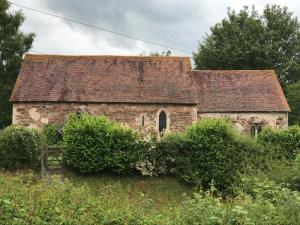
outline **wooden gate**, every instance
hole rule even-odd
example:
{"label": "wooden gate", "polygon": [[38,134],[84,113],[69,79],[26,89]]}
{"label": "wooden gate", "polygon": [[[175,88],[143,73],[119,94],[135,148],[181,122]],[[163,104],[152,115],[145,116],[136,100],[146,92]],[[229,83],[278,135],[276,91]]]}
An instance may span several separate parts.
{"label": "wooden gate", "polygon": [[41,168],[42,176],[46,176],[55,174],[62,175],[63,175],[63,152],[64,150],[63,146],[51,145],[46,145],[43,151],[41,159]]}

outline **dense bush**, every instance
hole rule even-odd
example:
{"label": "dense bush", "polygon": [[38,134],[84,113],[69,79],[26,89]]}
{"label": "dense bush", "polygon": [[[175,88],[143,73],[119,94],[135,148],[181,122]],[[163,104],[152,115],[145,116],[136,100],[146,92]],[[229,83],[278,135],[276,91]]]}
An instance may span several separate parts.
{"label": "dense bush", "polygon": [[42,143],[41,138],[39,133],[33,129],[26,128],[21,126],[9,126],[3,130],[0,134],[0,168],[11,169],[32,168],[34,169],[40,167],[40,158],[42,147]]}
{"label": "dense bush", "polygon": [[300,154],[298,154],[295,159],[292,167],[289,171],[289,177],[293,177],[289,179],[291,188],[295,189],[296,190],[300,191]]}
{"label": "dense bush", "polygon": [[175,159],[182,148],[183,151],[186,146],[186,140],[184,134],[180,133],[170,133],[160,137],[155,134],[151,134],[144,137],[140,142],[141,143],[140,147],[139,160],[137,164],[137,168],[141,173],[143,175],[153,176],[162,175],[170,175],[174,173],[176,166]]}
{"label": "dense bush", "polygon": [[[82,173],[112,172],[118,174],[128,174],[137,169],[143,175],[149,176],[158,175],[174,175],[191,185],[209,189],[212,183],[219,191],[228,192],[239,179],[239,174],[251,170],[261,170],[267,173],[275,168],[278,173],[275,182],[280,183],[290,183],[293,174],[287,174],[290,165],[282,162],[282,158],[274,157],[279,152],[287,157],[287,152],[297,148],[299,131],[299,127],[293,127],[288,130],[264,130],[260,136],[258,143],[254,138],[238,133],[227,120],[204,119],[189,127],[186,132],[166,134],[162,137],[156,134],[150,134],[142,138],[131,129],[125,127],[102,116],[95,117],[87,115],[80,116],[71,115],[64,128],[64,140],[66,148],[65,157],[67,164],[77,169]],[[269,178],[274,178],[273,174],[269,172]],[[274,160],[281,160],[278,164]]]}
{"label": "dense bush", "polygon": [[62,182],[59,179],[53,178],[51,184],[43,181],[36,181],[33,183],[29,180],[27,181],[20,177],[11,178],[6,176],[0,176],[0,224],[32,225],[49,224],[68,224],[72,225],[81,224],[101,224],[105,225],[114,224],[119,225],[124,224],[143,224],[139,215],[131,213],[125,208],[117,210],[113,210],[113,206],[109,209],[101,197],[97,198],[91,193],[87,187],[76,187],[68,181]]}
{"label": "dense bush", "polygon": [[46,138],[48,146],[49,145],[53,145],[60,144],[62,141],[62,134],[61,136],[58,132],[61,127],[60,125],[52,123],[48,123],[50,124],[45,125],[43,129],[43,132]]}
{"label": "dense bush", "polygon": [[298,126],[292,126],[287,129],[276,129],[268,128],[264,129],[258,137],[258,141],[264,145],[266,147],[268,147],[270,151],[275,150],[275,153],[279,158],[294,159],[300,148],[300,127]]}
{"label": "dense bush", "polygon": [[103,116],[94,117],[89,115],[83,115],[78,118],[76,115],[71,115],[66,123],[64,127],[64,143],[66,148],[65,157],[67,164],[77,169],[83,173],[92,173],[105,171],[120,174],[130,173],[133,169],[137,160],[137,134],[131,129],[125,127],[115,122],[109,120]]}
{"label": "dense bush", "polygon": [[237,179],[238,173],[242,172],[251,158],[250,154],[256,154],[257,150],[256,144],[236,132],[229,122],[224,120],[204,119],[189,127],[186,133],[185,140],[185,146],[181,148],[180,152],[175,159],[176,165],[176,172],[177,176],[188,183],[202,187],[208,189],[213,181],[215,186],[218,190],[224,191],[228,190],[234,183]]}
{"label": "dense bush", "polygon": [[300,209],[300,195],[298,192],[294,192],[286,188],[283,188],[276,185],[271,181],[266,180],[262,181],[258,180],[248,187],[251,194],[241,192],[236,198],[225,201],[223,198],[217,198],[210,192],[197,194],[191,199],[184,203],[180,220],[182,224],[192,224],[223,225],[221,224],[227,225],[250,224],[263,225],[267,224],[271,225],[284,224],[299,224],[300,219],[300,215],[298,212]]}

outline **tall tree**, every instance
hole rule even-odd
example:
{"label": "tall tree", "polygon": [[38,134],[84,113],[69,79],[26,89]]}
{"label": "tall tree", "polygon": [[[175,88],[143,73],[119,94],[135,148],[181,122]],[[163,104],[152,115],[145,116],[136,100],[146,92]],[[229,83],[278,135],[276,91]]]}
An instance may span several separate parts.
{"label": "tall tree", "polygon": [[287,98],[291,108],[291,112],[289,115],[289,123],[290,125],[294,125],[296,124],[300,125],[300,81],[299,81],[287,87]]}
{"label": "tall tree", "polygon": [[199,44],[198,50],[194,55],[195,64],[197,69],[275,69],[279,79],[284,88],[290,84],[300,80],[300,27],[297,19],[287,8],[276,5],[267,5],[261,16],[253,5],[251,11],[247,6],[237,13],[233,10],[228,10],[228,17],[224,19],[219,23],[211,27],[211,33],[206,35],[203,42]]}
{"label": "tall tree", "polygon": [[0,128],[8,125],[11,123],[12,107],[9,101],[10,96],[18,74],[22,60],[22,55],[26,52],[31,48],[34,37],[34,33],[26,34],[20,31],[20,27],[24,20],[24,16],[20,11],[14,12],[9,11],[10,4],[5,0],[0,0]]}

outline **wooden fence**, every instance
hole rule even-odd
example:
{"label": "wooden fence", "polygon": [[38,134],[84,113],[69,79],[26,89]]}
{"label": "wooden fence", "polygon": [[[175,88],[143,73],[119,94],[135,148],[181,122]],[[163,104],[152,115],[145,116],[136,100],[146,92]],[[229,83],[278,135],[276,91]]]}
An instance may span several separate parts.
{"label": "wooden fence", "polygon": [[63,146],[51,145],[46,145],[43,150],[41,160],[41,168],[42,176],[45,176],[55,174],[63,174],[63,154],[64,148]]}

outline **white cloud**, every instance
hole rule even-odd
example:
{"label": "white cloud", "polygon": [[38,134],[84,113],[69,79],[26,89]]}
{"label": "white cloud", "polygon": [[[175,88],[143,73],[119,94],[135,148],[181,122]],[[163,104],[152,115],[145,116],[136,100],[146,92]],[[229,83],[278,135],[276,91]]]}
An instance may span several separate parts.
{"label": "white cloud", "polygon": [[[77,0],[47,0],[43,1],[35,0],[12,0],[16,3],[55,14],[71,18],[91,24],[104,27],[115,31],[132,35],[148,40],[165,44],[190,52],[196,50],[198,43],[209,30],[209,28],[226,16],[228,6],[232,9],[239,10],[245,5],[255,5],[258,10],[262,10],[266,4],[278,4],[288,6],[290,10],[294,11],[296,15],[300,15],[300,2],[297,0],[275,0],[271,1],[261,0],[214,0],[210,1],[202,0],[192,0],[188,1],[184,0],[153,0],[149,1],[139,0],[123,1],[125,0],[112,0],[108,1],[100,0],[91,0],[87,1]],[[23,32],[33,32],[37,35],[35,39],[33,49],[42,52],[56,54],[124,54],[136,55],[143,52],[147,53],[155,51],[165,51],[167,49],[122,37],[112,34],[64,21],[60,19],[23,9],[26,19],[22,27]],[[184,53],[172,51],[173,54],[180,55]],[[20,9],[13,5],[12,9]]]}

